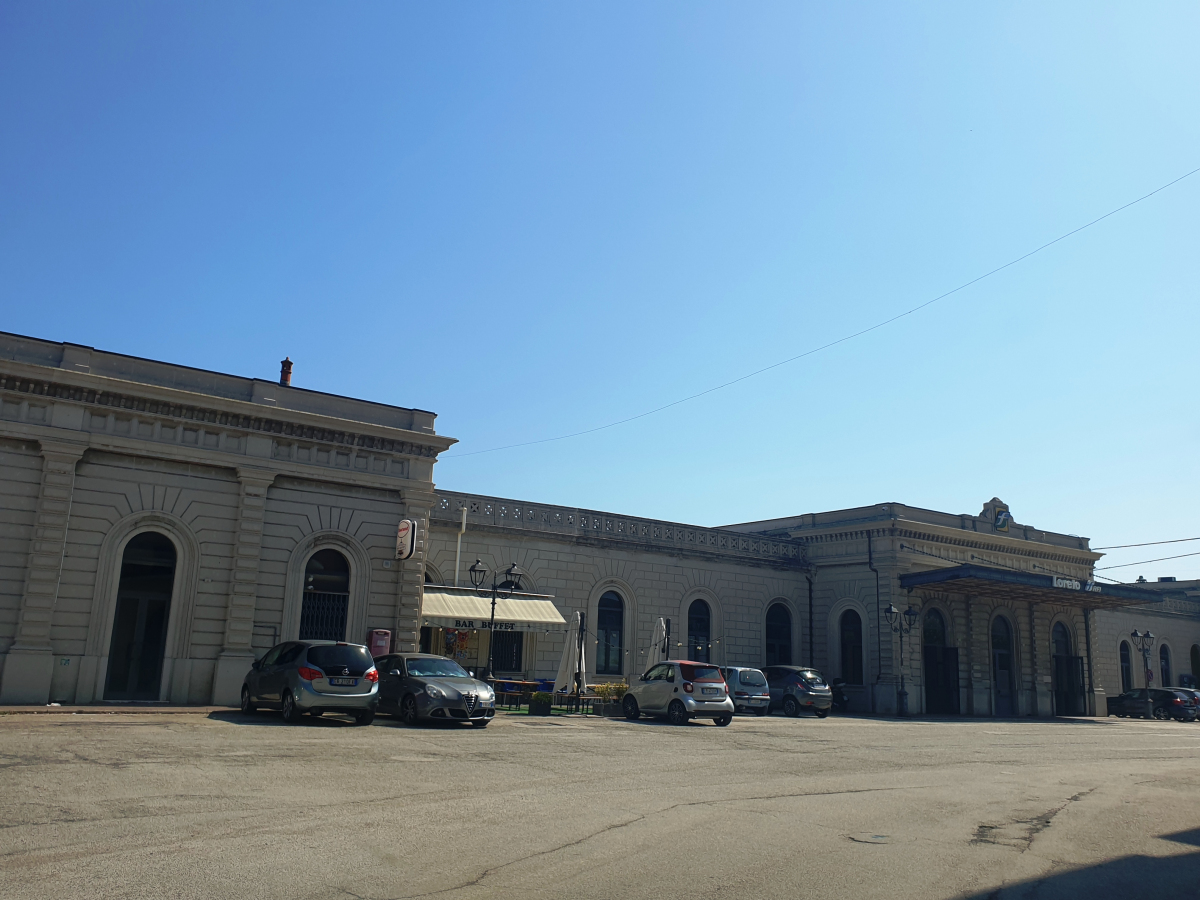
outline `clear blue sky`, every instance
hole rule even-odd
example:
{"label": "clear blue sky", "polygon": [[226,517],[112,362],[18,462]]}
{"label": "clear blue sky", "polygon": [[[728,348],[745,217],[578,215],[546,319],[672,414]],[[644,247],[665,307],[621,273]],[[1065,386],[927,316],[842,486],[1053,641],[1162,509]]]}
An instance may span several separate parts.
{"label": "clear blue sky", "polygon": [[[1196,416],[1200,175],[955,296],[867,336],[654,416],[578,439],[454,459],[453,454],[589,428],[661,405],[852,332],[925,301],[1200,165],[1200,9],[1194,4],[648,4],[0,3],[0,329],[241,374],[275,379],[284,354],[294,359],[296,385],[439,412],[439,430],[462,441],[436,468],[442,487],[713,525],[887,501],[975,514],[993,494],[1010,503],[1017,520],[1111,544],[1200,535]],[[1111,573],[1200,576],[1200,556]],[[1115,553],[1109,564],[1200,550],[1200,543]]]}

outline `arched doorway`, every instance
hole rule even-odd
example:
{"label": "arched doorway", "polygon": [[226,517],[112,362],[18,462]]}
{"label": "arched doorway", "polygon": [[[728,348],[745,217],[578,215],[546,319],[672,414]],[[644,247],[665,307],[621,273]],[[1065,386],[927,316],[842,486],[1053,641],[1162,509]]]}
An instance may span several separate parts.
{"label": "arched doorway", "polygon": [[993,715],[1009,717],[1016,715],[1012,627],[1005,617],[997,616],[993,621],[991,632],[993,689]]}
{"label": "arched doorway", "polygon": [[1159,687],[1165,688],[1173,684],[1172,676],[1171,659],[1170,649],[1165,643],[1160,646],[1160,673],[1162,680]]}
{"label": "arched doorway", "polygon": [[623,617],[624,609],[623,600],[619,594],[614,591],[607,591],[599,599],[597,611],[597,644],[596,673],[606,675],[623,675]]}
{"label": "arched doorway", "polygon": [[349,600],[349,587],[350,569],[346,558],[338,551],[330,549],[316,551],[309,559],[305,569],[303,598],[298,636],[300,640],[322,640],[345,641],[346,629]]}
{"label": "arched doorway", "polygon": [[930,609],[925,613],[922,632],[922,648],[925,689],[926,712],[935,715],[953,715],[959,713],[959,672],[957,648],[948,646],[949,640],[945,618],[938,609]]}
{"label": "arched doorway", "polygon": [[1064,716],[1083,715],[1083,659],[1073,655],[1071,635],[1066,625],[1062,622],[1056,622],[1052,629],[1052,689],[1055,715]]}
{"label": "arched doorway", "polygon": [[790,612],[783,603],[774,603],[768,610],[765,622],[765,634],[766,666],[792,665],[792,622]]}
{"label": "arched doorway", "polygon": [[1119,649],[1120,670],[1121,674],[1122,693],[1128,693],[1133,690],[1132,675],[1131,652],[1130,645],[1125,641],[1121,641]]}
{"label": "arched doorway", "polygon": [[698,662],[710,662],[711,640],[711,615],[709,606],[704,600],[698,599],[691,603],[688,614],[688,658]]}
{"label": "arched doorway", "polygon": [[863,639],[861,618],[855,610],[847,610],[840,616],[839,623],[841,678],[849,685],[860,685],[864,684],[863,663]]}
{"label": "arched doorway", "polygon": [[163,663],[176,563],[176,549],[170,539],[157,532],[145,532],[134,537],[127,543],[123,555],[117,595],[104,696],[107,701],[157,701],[160,697]]}

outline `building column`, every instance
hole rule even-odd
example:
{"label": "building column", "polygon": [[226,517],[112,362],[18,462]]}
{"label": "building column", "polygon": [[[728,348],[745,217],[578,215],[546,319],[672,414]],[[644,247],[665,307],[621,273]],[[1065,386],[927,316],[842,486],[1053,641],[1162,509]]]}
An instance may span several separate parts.
{"label": "building column", "polygon": [[224,645],[215,667],[212,701],[215,705],[239,706],[242,682],[255,657],[252,644],[266,496],[276,474],[252,467],[238,467],[237,472],[240,489],[238,516],[235,534],[231,585],[227,609]]}
{"label": "building column", "polygon": [[970,714],[978,716],[993,716],[990,636],[988,626],[989,609],[982,603],[968,601],[968,616],[970,643],[968,647],[971,690],[969,697],[971,704]]}
{"label": "building column", "polygon": [[26,581],[13,644],[9,648],[0,679],[0,704],[48,704],[54,663],[50,640],[53,613],[57,598],[66,543],[76,465],[83,455],[85,446],[55,441],[41,441],[43,469],[26,566]]}
{"label": "building column", "polygon": [[412,519],[416,525],[415,545],[413,554],[409,559],[398,562],[395,617],[393,631],[393,648],[395,652],[416,652],[419,648],[419,619],[422,606],[425,566],[429,543],[429,521],[430,511],[437,498],[431,492],[415,490],[403,490],[401,496],[405,505],[405,517]]}
{"label": "building column", "polygon": [[1107,717],[1107,705],[1106,692],[1103,686],[1096,677],[1096,668],[1093,657],[1093,648],[1098,637],[1096,618],[1092,609],[1084,608],[1085,674],[1087,681],[1085,692],[1086,702],[1086,711],[1089,716]]}
{"label": "building column", "polygon": [[1052,661],[1049,650],[1050,616],[1044,604],[1030,602],[1030,652],[1031,674],[1031,715],[1039,717],[1050,717],[1054,715],[1052,690]]}

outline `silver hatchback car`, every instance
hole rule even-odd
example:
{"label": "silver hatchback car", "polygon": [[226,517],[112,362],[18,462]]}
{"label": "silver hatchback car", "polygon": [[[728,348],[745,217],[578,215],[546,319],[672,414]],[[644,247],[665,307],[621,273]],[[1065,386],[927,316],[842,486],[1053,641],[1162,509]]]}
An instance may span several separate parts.
{"label": "silver hatchback car", "polygon": [[737,713],[752,713],[759,716],[767,716],[770,706],[770,695],[766,678],[759,669],[744,667],[723,667],[722,671],[732,695]]}
{"label": "silver hatchback car", "polygon": [[622,701],[624,714],[627,719],[636,720],[642,715],[665,715],[671,724],[682,725],[694,718],[712,718],[717,725],[726,726],[733,720],[734,704],[720,669],[715,665],[689,661],[668,661],[653,666],[630,686]]}
{"label": "silver hatchback car", "polygon": [[292,641],[276,645],[251,666],[241,690],[241,711],[249,715],[261,707],[281,710],[284,721],[294,725],[306,713],[317,717],[327,712],[349,714],[360,725],[368,725],[373,721],[378,703],[378,672],[367,648],[363,645],[329,641]]}

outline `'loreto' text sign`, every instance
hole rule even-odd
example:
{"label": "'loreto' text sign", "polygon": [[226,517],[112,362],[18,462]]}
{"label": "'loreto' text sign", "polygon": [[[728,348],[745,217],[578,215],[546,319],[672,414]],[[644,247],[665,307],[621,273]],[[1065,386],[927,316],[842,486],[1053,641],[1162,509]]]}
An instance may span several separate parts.
{"label": "'loreto' text sign", "polygon": [[410,558],[415,551],[416,523],[410,519],[403,519],[398,523],[395,559],[402,560]]}

